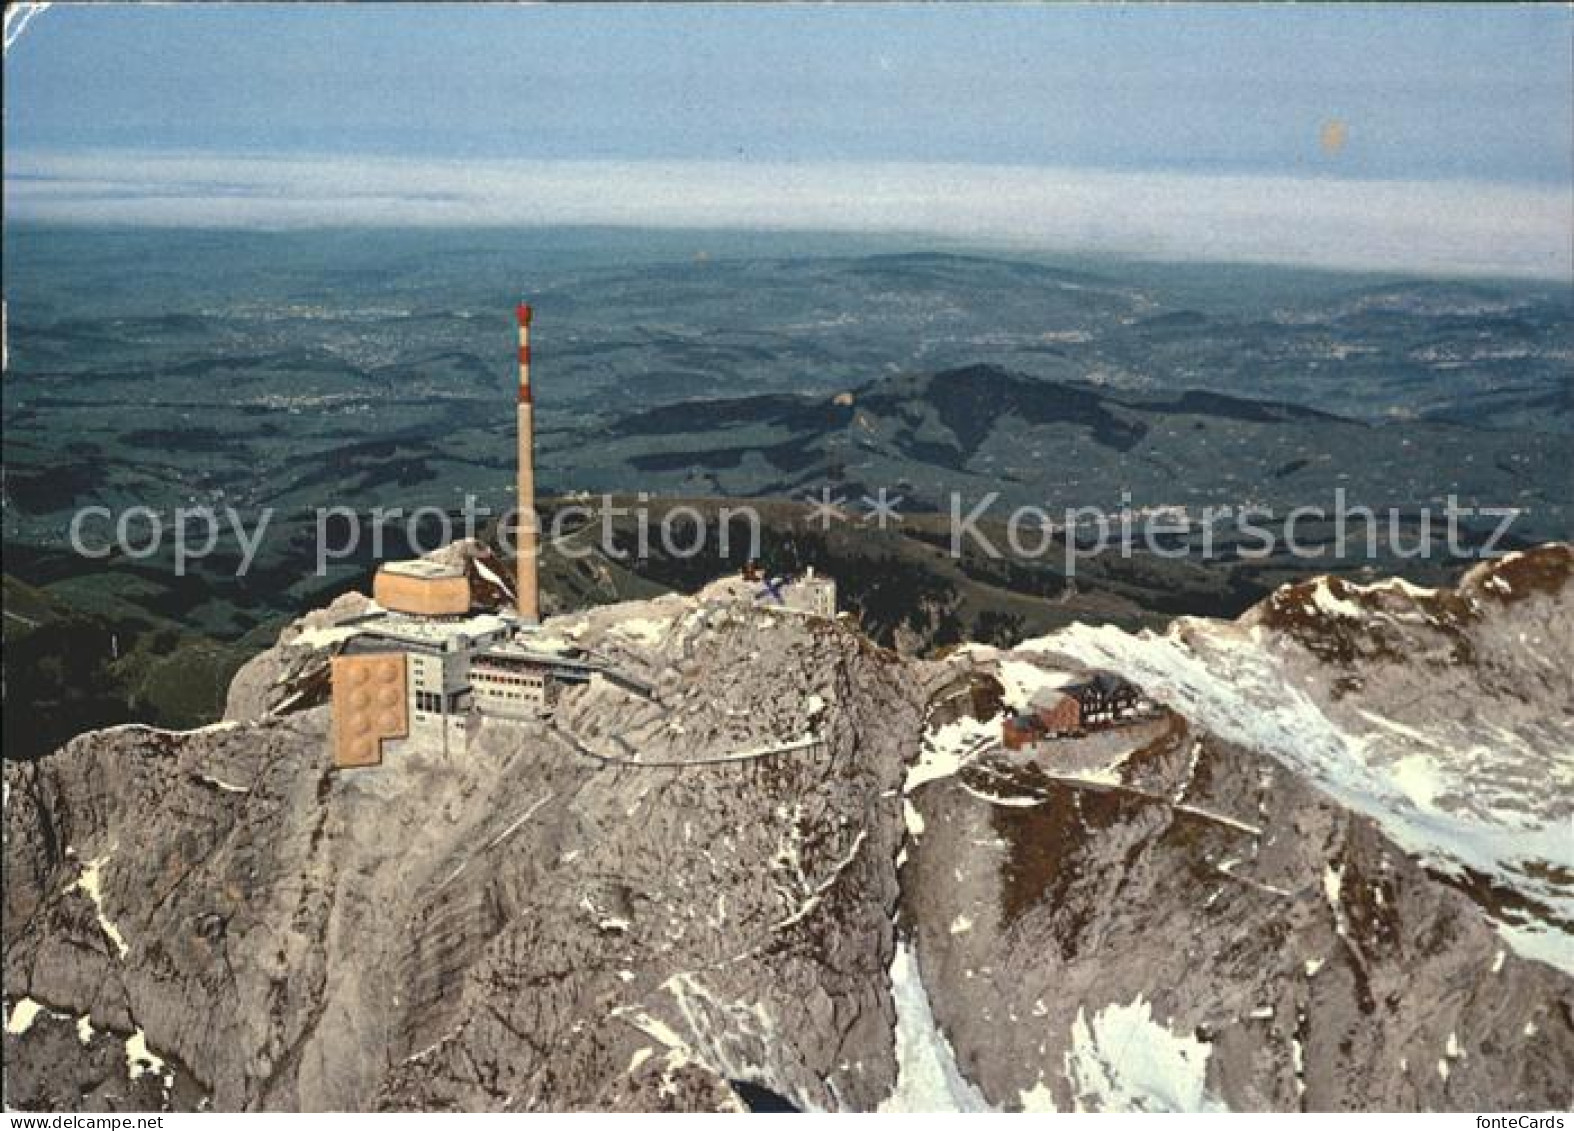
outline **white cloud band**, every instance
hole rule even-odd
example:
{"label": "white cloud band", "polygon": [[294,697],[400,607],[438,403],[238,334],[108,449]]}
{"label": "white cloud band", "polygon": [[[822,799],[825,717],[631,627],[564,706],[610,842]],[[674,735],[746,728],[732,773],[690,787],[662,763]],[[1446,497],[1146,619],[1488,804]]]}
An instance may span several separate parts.
{"label": "white cloud band", "polygon": [[4,203],[11,219],[80,223],[213,227],[598,225],[901,233],[1036,249],[1109,252],[1153,258],[1287,263],[1330,268],[1568,278],[1574,270],[1574,191],[1569,187],[1462,181],[1345,180],[1322,177],[1115,172],[1059,168],[901,163],[779,163],[563,161],[435,161],[390,158],[33,152],[8,154]]}

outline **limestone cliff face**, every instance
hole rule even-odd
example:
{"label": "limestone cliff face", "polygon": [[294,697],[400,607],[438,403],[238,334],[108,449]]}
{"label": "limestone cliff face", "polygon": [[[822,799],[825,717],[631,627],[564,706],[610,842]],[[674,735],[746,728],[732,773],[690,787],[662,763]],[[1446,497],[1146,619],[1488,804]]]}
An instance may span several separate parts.
{"label": "limestone cliff face", "polygon": [[[915,792],[922,830],[901,878],[936,1019],[949,1034],[961,1069],[998,1103],[1076,1109],[1465,1110],[1514,1102],[1567,1105],[1574,986],[1566,974],[1516,956],[1467,896],[1433,878],[1368,820],[1354,815],[1259,753],[1232,746],[1172,715],[1161,733],[1104,773],[1060,775],[984,758]],[[1147,1076],[1127,1063],[1135,1046],[1161,1050]]]}
{"label": "limestone cliff face", "polygon": [[[50,760],[7,770],[6,996],[44,1004],[9,1058],[16,1098],[124,1106],[159,1097],[101,1080],[84,1051],[58,1062],[61,1041],[37,1038],[80,1019],[121,1041],[140,1030],[168,1068],[172,1103],[188,1081],[217,1107],[709,1107],[737,1102],[725,1078],[761,1081],[803,1106],[873,1106],[894,1081],[885,969],[891,957],[903,764],[921,726],[927,675],[830,623],[670,599],[555,621],[550,626],[648,676],[659,703],[602,684],[569,693],[555,726],[482,724],[465,752],[400,759],[374,771],[335,773],[325,767],[326,707],[231,722],[187,735],[128,728],[85,735]],[[317,622],[261,660],[237,684],[294,675]],[[811,734],[818,742],[781,755],[681,766]],[[231,699],[242,715],[270,698],[255,690]],[[78,881],[91,868],[99,879],[90,898]]]}
{"label": "limestone cliff face", "polygon": [[[544,629],[607,657],[654,688],[647,697],[602,681],[568,693],[552,723],[478,725],[466,750],[401,757],[374,771],[329,771],[321,668],[362,600],[349,596],[299,623],[235,679],[226,723],[180,735],[133,726],[85,734],[38,763],[6,766],[4,975],[8,1104],[57,1109],[210,1108],[701,1109],[736,1107],[763,1088],[800,1108],[1485,1108],[1567,1106],[1574,1051],[1574,980],[1560,968],[1544,890],[1520,914],[1545,930],[1522,948],[1501,903],[1532,883],[1504,870],[1484,889],[1380,812],[1287,755],[1277,732],[1254,742],[1219,703],[1152,658],[1166,641],[1061,635],[1006,653],[966,648],[943,663],[903,660],[830,621],[673,596],[552,618]],[[1060,670],[1120,661],[1170,708],[1143,725],[1024,756],[998,750],[993,714]],[[1351,671],[1307,660],[1331,684]],[[1562,583],[1542,596],[1567,608]]]}

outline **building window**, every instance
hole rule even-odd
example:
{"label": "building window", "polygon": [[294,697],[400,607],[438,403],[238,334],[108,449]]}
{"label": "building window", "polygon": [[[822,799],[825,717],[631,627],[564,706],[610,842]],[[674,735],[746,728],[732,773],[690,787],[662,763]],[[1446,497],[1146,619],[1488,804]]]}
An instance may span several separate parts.
{"label": "building window", "polygon": [[441,713],[443,709],[443,696],[435,692],[417,691],[415,695],[415,707],[417,712],[428,713]]}

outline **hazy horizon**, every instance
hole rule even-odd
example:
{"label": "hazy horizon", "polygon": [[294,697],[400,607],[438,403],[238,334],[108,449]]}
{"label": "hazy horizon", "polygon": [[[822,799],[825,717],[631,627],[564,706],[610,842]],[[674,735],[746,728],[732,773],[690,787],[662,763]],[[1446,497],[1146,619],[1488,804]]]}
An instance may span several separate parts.
{"label": "hazy horizon", "polygon": [[1338,270],[1564,279],[1574,274],[1574,14],[1567,8],[1298,8],[778,6],[710,7],[130,6],[44,10],[6,54],[6,209],[13,221],[222,228],[594,226],[890,234],[1009,250],[1271,264]]}

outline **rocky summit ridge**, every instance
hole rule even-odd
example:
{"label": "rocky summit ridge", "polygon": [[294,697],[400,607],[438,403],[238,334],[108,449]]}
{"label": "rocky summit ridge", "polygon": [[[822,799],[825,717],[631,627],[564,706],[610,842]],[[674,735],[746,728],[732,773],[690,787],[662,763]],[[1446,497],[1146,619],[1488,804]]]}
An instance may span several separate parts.
{"label": "rocky summit ridge", "polygon": [[[475,727],[467,750],[411,754],[375,770],[332,771],[327,756],[326,661],[367,599],[351,594],[301,619],[234,679],[225,721],[190,733],[129,726],[85,733],[48,757],[5,767],[5,1103],[41,1109],[720,1109],[776,1104],[825,1109],[1566,1109],[1574,1054],[1574,849],[1568,836],[1574,768],[1571,548],[1553,544],[1476,568],[1454,591],[1318,580],[1281,589],[1238,622],[1183,620],[1161,635],[1079,625],[1008,650],[965,645],[942,659],[907,659],[873,645],[851,625],[742,603],[714,590],[552,616],[542,631],[637,674],[637,687],[602,680],[568,691],[550,721]],[[1044,687],[1097,667],[1138,682],[1160,708],[1141,723],[1014,752],[1000,746],[1000,718]]]}

